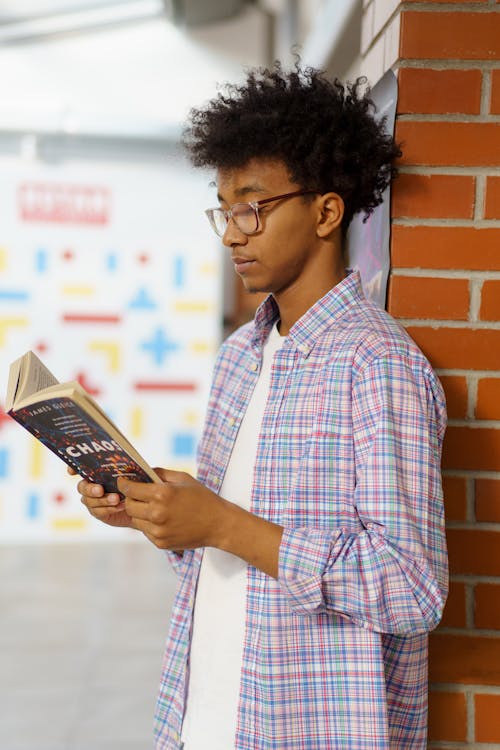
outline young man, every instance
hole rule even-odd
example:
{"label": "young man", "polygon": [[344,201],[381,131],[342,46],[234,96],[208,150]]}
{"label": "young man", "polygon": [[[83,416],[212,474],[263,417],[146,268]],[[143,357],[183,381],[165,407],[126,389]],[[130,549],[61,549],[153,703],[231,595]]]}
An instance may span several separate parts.
{"label": "young man", "polygon": [[276,64],[272,70],[250,72],[244,85],[229,88],[192,116],[185,140],[195,165],[216,168],[219,207],[206,211],[215,231],[221,236],[247,291],[270,293],[253,320],[228,338],[218,356],[199,458],[198,478],[160,469],[164,484],[152,485],[119,480],[125,501],[83,481],[78,486],[91,513],[105,522],[139,528],[157,547],[168,550],[180,582],[164,660],[156,723],[157,750],[335,750],[415,750],[426,748],[427,682],[427,632],[438,624],[447,594],[447,567],[440,474],[440,450],[446,421],[443,392],[428,362],[400,326],[363,296],[358,273],[344,270],[342,246],[347,226],[355,212],[371,213],[393,174],[398,148],[373,118],[371,102],[357,84],[345,87],[312,70],[285,72]]}

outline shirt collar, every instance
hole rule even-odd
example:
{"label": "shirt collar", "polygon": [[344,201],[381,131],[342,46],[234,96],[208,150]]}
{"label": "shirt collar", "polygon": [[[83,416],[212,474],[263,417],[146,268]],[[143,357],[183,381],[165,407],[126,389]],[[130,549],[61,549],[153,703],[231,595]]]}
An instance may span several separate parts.
{"label": "shirt collar", "polygon": [[[347,269],[345,278],[334,287],[322,298],[317,301],[290,329],[288,337],[305,357],[309,355],[316,342],[323,334],[327,330],[340,320],[351,308],[364,298],[359,271]],[[259,307],[255,315],[253,344],[258,350],[262,347],[268,336],[271,328],[279,318],[279,309],[272,295],[269,295]]]}

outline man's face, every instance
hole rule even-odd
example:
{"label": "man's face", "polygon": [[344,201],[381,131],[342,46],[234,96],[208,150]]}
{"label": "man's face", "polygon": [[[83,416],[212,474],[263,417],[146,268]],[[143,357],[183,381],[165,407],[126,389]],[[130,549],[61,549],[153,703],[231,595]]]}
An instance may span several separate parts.
{"label": "man's face", "polygon": [[[223,238],[224,245],[230,249],[235,269],[242,279],[246,289],[251,292],[270,292],[277,296],[304,283],[314,282],[316,256],[319,252],[319,244],[316,230],[318,213],[315,195],[286,198],[259,207],[260,229],[256,234],[246,235],[230,219]],[[235,203],[255,201],[299,190],[305,187],[291,181],[286,166],[281,161],[258,159],[252,159],[244,167],[219,170],[217,176],[218,196],[222,207],[228,209]]]}

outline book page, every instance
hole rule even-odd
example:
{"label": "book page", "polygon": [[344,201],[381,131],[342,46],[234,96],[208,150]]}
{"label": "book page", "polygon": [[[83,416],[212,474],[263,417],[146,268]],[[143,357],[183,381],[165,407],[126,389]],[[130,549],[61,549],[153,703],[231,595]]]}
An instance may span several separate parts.
{"label": "book page", "polygon": [[21,372],[20,381],[15,398],[17,400],[24,399],[50,386],[57,385],[59,381],[55,377],[33,352],[29,350],[23,359],[21,366]]}
{"label": "book page", "polygon": [[5,410],[8,412],[12,407],[18,390],[21,373],[21,366],[22,358],[19,358],[10,365],[9,372],[6,396]]}

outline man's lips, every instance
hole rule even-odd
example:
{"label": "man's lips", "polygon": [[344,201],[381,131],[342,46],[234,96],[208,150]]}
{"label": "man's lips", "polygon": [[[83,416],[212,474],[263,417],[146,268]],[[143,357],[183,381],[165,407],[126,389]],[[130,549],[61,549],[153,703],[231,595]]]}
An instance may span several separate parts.
{"label": "man's lips", "polygon": [[238,256],[234,256],[236,257],[232,257],[232,262],[234,263],[235,269],[237,273],[241,273],[248,269],[254,262],[252,259]]}

